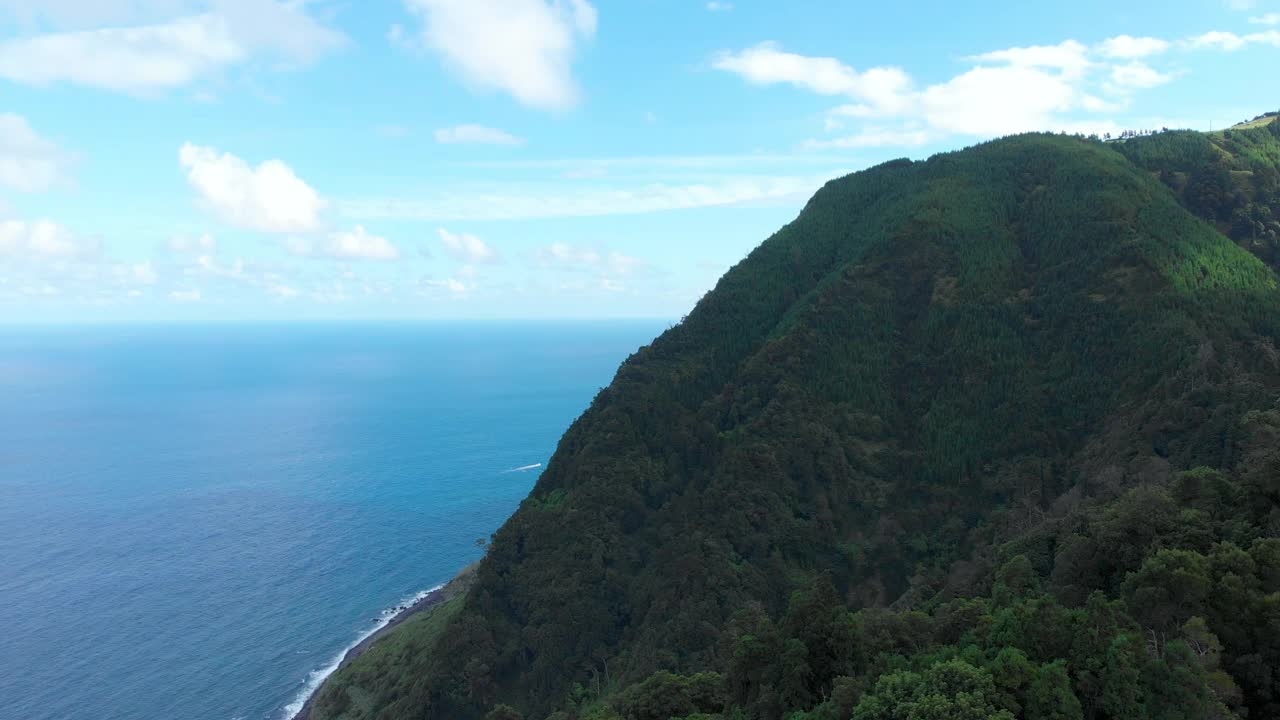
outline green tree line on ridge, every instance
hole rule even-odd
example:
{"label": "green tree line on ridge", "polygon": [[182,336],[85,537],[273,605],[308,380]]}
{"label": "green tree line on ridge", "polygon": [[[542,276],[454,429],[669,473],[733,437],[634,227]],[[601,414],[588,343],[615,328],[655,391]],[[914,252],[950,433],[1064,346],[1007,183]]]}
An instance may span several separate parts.
{"label": "green tree line on ridge", "polygon": [[316,718],[526,718],[530,720],[997,718],[1280,718],[1280,301],[1275,244],[1280,123],[1216,133],[1167,132],[1113,143],[1050,135],[1020,135],[915,162],[899,160],[828,183],[795,219],[733,268],[684,320],[630,358],[565,436],[530,497],[495,535],[474,588],[424,635],[368,673],[357,662],[331,679],[316,698]]}

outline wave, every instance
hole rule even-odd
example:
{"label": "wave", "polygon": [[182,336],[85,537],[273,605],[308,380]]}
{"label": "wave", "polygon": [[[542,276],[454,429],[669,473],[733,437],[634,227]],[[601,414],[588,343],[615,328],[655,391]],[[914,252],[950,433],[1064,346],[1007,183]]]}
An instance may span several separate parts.
{"label": "wave", "polygon": [[527,465],[514,468],[504,471],[504,473],[509,473],[524,472],[540,468],[542,467],[542,463],[537,463],[533,464]]}
{"label": "wave", "polygon": [[374,634],[388,625],[400,613],[408,609],[434,592],[442,589],[445,585],[441,584],[403,599],[395,606],[383,610],[372,626],[363,632],[351,643],[344,648],[325,666],[309,673],[303,684],[302,688],[291,702],[283,708],[282,720],[291,720],[298,714],[324,681],[338,669],[347,653]]}

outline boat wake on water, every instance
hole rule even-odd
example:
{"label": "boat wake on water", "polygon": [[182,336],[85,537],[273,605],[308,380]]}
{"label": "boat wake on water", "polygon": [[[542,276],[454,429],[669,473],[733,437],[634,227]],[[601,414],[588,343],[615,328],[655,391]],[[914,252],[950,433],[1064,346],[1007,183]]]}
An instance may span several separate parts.
{"label": "boat wake on water", "polygon": [[504,474],[510,473],[525,472],[541,468],[543,463],[536,463],[518,467],[504,471]]}

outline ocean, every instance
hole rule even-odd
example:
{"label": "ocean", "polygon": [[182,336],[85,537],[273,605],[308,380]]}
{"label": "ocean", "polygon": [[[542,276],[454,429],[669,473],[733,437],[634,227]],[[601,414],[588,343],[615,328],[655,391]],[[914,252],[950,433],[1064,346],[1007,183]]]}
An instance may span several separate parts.
{"label": "ocean", "polygon": [[482,553],[475,542],[492,534],[526,496],[562,434],[626,357],[665,328],[663,321],[609,322],[250,326],[0,327],[0,718],[19,720],[279,720],[298,704],[346,648],[385,620],[387,610],[441,583]]}

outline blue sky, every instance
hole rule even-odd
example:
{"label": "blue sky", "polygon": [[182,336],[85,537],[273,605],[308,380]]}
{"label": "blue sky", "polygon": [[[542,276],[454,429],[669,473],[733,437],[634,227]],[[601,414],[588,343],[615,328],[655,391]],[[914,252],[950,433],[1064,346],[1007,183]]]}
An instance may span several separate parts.
{"label": "blue sky", "polygon": [[1225,0],[1041,3],[634,0],[0,0],[0,322],[238,321],[243,320],[680,317],[730,266],[792,217],[823,181],[894,157],[918,157],[1023,130],[1118,132],[1124,129],[1222,126],[1280,107],[1272,69],[1280,54],[1280,1]]}

